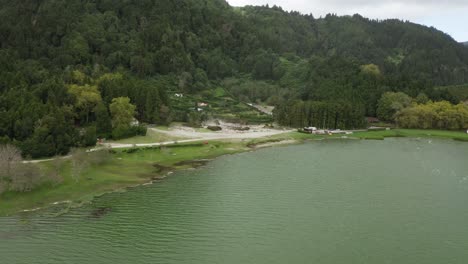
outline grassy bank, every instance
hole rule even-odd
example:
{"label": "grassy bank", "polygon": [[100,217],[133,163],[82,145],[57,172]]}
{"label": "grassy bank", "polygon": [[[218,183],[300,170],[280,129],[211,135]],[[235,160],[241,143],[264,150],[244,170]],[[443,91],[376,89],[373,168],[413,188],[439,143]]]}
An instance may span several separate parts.
{"label": "grassy bank", "polygon": [[357,132],[352,135],[352,137],[356,137],[362,139],[383,139],[387,137],[422,137],[441,138],[452,139],[462,141],[468,141],[468,134],[464,132],[458,131],[433,130],[408,129],[394,129],[390,130],[369,131],[363,132]]}
{"label": "grassy bank", "polygon": [[[348,138],[361,139],[378,140],[382,140],[386,138],[394,137],[435,138],[440,138],[451,139],[461,141],[468,141],[468,134],[465,132],[457,131],[435,130],[407,129],[392,129],[390,130],[360,131],[349,135],[338,134],[329,136],[330,135],[317,135],[304,133],[294,132],[287,134],[280,135],[271,137],[271,139],[279,140],[282,139],[307,140],[314,139],[339,138],[345,137]],[[269,139],[257,139],[258,143],[264,143],[261,142]]]}
{"label": "grassy bank", "polygon": [[[32,209],[46,207],[58,201],[74,201],[68,205],[73,206],[92,200],[95,196],[127,187],[145,183],[164,174],[169,171],[191,167],[191,163],[181,163],[185,161],[213,158],[225,154],[231,154],[247,150],[244,143],[238,142],[229,142],[213,141],[208,144],[198,143],[176,145],[162,148],[156,147],[150,148],[124,149],[116,150],[105,164],[97,166],[91,166],[81,173],[78,182],[72,177],[70,161],[67,161],[62,170],[63,182],[55,186],[51,185],[44,185],[30,192],[21,193],[15,192],[8,192],[0,195],[0,216],[10,215],[26,209]],[[52,165],[50,161],[39,164],[42,170],[46,173]]]}

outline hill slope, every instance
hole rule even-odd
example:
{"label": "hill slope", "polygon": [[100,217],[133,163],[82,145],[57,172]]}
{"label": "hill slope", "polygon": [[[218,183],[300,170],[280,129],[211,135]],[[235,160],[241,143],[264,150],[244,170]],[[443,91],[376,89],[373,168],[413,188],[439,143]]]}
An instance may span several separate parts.
{"label": "hill slope", "polygon": [[355,59],[364,64],[375,63],[388,72],[407,72],[415,77],[429,78],[439,85],[468,82],[468,51],[464,49],[449,36],[435,29],[396,20],[375,21],[364,18],[358,15],[342,17],[329,15],[322,19],[316,19],[293,12],[289,13],[278,8],[248,7],[235,10],[222,0],[160,0],[131,2],[127,1],[83,1],[73,4],[59,0],[28,1],[12,4],[8,1],[2,0],[0,12],[2,23],[0,27],[1,47],[21,59],[35,59],[45,67],[63,69],[71,65],[100,65],[110,70],[123,67],[143,76],[161,74],[191,72],[198,68],[204,70],[210,78],[223,78],[237,72],[252,72],[251,60],[259,59],[259,53],[268,56],[279,56],[289,52],[307,59],[310,55],[326,57],[336,55]]}
{"label": "hill slope", "polygon": [[[13,2],[0,0],[0,138],[4,142],[14,142],[23,148],[24,152],[36,156],[66,153],[71,146],[91,144],[95,132],[101,136],[110,136],[109,105],[115,97],[129,97],[136,106],[136,117],[143,122],[163,124],[172,120],[185,121],[204,119],[192,109],[173,109],[171,95],[177,92],[202,96],[221,84],[242,101],[268,100],[274,104],[284,99],[299,99],[326,102],[345,100],[352,109],[361,109],[354,114],[355,118],[375,114],[377,101],[384,91],[403,91],[414,96],[423,91],[433,99],[451,99],[432,86],[455,85],[468,83],[468,50],[449,36],[435,29],[396,20],[375,21],[358,15],[341,17],[330,15],[320,19],[294,12],[286,12],[279,8],[255,7],[233,8],[222,0],[158,0],[128,1],[120,0],[78,1],[50,0]],[[91,133],[86,139],[82,128]]]}

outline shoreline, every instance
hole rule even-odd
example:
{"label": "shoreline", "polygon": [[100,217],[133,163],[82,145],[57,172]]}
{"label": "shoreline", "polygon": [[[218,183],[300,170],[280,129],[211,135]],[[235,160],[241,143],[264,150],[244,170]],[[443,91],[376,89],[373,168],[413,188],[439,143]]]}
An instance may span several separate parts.
{"label": "shoreline", "polygon": [[[87,200],[81,201],[78,203],[74,201],[70,200],[61,201],[55,202],[50,203],[44,206],[31,209],[26,209],[19,211],[13,213],[9,215],[0,215],[0,217],[4,217],[17,215],[25,213],[32,213],[40,211],[49,209],[55,206],[65,205],[69,205],[68,207],[61,209],[59,213],[53,214],[56,216],[61,215],[67,213],[71,209],[78,208],[91,203],[96,199],[108,194],[119,192],[126,192],[130,190],[145,186],[156,184],[164,180],[171,175],[175,173],[180,171],[196,169],[201,168],[205,166],[216,159],[226,156],[249,152],[253,152],[261,148],[253,148],[247,149],[234,153],[227,153],[207,159],[201,160],[197,159],[191,160],[186,160],[179,163],[191,163],[191,165],[184,167],[171,167],[170,170],[164,171],[161,173],[155,173],[153,177],[146,180],[148,181],[135,184],[93,195]],[[200,161],[203,161],[203,163],[196,163]],[[153,165],[159,165],[158,163]]]}
{"label": "shoreline", "polygon": [[[107,175],[110,171],[116,174],[100,184],[91,184],[84,179],[76,183],[65,182],[62,186],[48,186],[26,193],[14,193],[0,204],[0,216],[12,216],[25,213],[36,212],[57,206],[65,205],[62,210],[64,214],[70,209],[90,203],[95,199],[109,193],[117,192],[155,183],[161,181],[176,171],[193,168],[197,168],[216,158],[227,155],[231,155],[271,147],[299,144],[309,141],[332,139],[348,139],[383,140],[388,137],[403,137],[416,138],[420,137],[439,138],[468,141],[468,136],[458,132],[456,137],[451,137],[434,135],[433,131],[423,131],[399,130],[391,132],[383,131],[359,132],[346,137],[338,136],[319,136],[295,132],[248,140],[234,139],[220,141],[212,140],[197,144],[186,144],[164,145],[118,149],[111,155],[112,159],[111,163],[94,167],[83,173],[82,177],[86,176],[98,178],[102,175]],[[66,189],[68,192],[54,196],[58,189]],[[72,184],[84,185],[84,188],[78,189]],[[48,161],[41,163],[47,167]],[[23,201],[15,204],[15,199]],[[69,177],[64,170],[65,177]],[[442,134],[448,131],[441,131]]]}

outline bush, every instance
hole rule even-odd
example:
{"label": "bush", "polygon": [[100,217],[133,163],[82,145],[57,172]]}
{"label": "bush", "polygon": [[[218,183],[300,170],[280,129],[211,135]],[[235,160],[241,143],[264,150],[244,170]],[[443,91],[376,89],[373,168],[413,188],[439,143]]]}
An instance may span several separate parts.
{"label": "bush", "polygon": [[93,146],[97,145],[96,144],[97,136],[96,127],[94,126],[89,126],[91,127],[84,128],[80,133],[80,145],[84,147]]}
{"label": "bush", "polygon": [[146,126],[140,125],[139,126],[123,127],[119,127],[115,128],[112,132],[112,137],[115,141],[116,140],[133,137],[136,136],[145,136],[147,132],[147,130]]}
{"label": "bush", "polygon": [[200,113],[196,112],[190,112],[187,117],[188,121],[187,125],[191,127],[193,127],[197,128],[201,127],[201,125],[203,121],[202,115]]}
{"label": "bush", "polygon": [[106,149],[108,148],[96,151],[95,151],[88,153],[88,158],[90,159],[90,163],[94,165],[101,165],[107,163],[111,158],[111,149]]}
{"label": "bush", "polygon": [[218,126],[209,126],[206,128],[212,131],[221,131],[222,129],[222,127]]}
{"label": "bush", "polygon": [[129,148],[131,149],[126,149],[121,152],[123,152],[129,154],[135,153],[140,151],[140,149],[138,148]]}
{"label": "bush", "polygon": [[11,142],[10,138],[7,136],[2,136],[4,137],[0,137],[0,144],[6,145],[7,144]]}
{"label": "bush", "polygon": [[24,192],[32,190],[40,184],[42,179],[42,174],[36,164],[28,163],[24,163],[19,149],[11,145],[0,146],[0,194],[5,191],[13,191]]}

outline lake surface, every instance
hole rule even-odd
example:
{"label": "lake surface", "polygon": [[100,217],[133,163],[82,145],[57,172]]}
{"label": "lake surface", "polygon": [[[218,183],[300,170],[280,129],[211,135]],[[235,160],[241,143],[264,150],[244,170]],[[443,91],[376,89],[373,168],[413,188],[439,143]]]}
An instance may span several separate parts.
{"label": "lake surface", "polygon": [[220,158],[199,169],[177,172],[161,182],[136,188],[124,193],[113,193],[96,199],[94,203],[53,218],[54,210],[13,217],[0,218],[0,263],[16,264],[25,263],[113,263],[256,263],[318,263],[325,264],[332,263],[467,264],[468,260],[468,144],[454,141],[429,139],[388,139],[384,141],[332,140],[285,147],[272,148]]}

